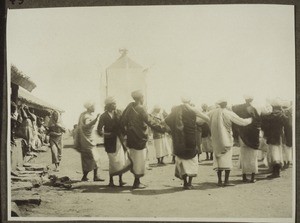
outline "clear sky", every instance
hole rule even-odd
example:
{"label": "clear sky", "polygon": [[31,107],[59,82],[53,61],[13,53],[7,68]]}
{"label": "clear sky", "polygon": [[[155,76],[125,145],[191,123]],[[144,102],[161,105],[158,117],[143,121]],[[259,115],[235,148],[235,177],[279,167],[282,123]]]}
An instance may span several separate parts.
{"label": "clear sky", "polygon": [[100,112],[103,106],[100,102],[100,76],[120,55],[119,48],[126,47],[130,58],[149,70],[147,81],[148,86],[149,108],[158,103],[167,109],[178,103],[182,94],[189,94],[197,106],[204,102],[212,104],[221,97],[226,97],[230,103],[243,103],[243,94],[253,94],[256,102],[262,104],[268,98],[279,97],[293,101],[295,92],[295,53],[294,30],[294,6],[264,5],[196,5],[191,6],[165,6],[103,7],[60,8],[12,10],[8,11],[7,36],[8,64],[14,64],[37,84],[37,88],[33,90],[33,94],[65,110],[63,117],[65,124],[70,128],[76,123],[79,115],[84,109],[82,104],[89,98],[98,102],[96,112]]}

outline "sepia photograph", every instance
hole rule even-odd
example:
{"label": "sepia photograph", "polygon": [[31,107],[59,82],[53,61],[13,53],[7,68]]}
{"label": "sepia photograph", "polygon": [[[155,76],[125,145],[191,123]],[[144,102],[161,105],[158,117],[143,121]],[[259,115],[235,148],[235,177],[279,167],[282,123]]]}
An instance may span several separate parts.
{"label": "sepia photograph", "polygon": [[205,4],[199,5],[155,5],[72,7],[8,9],[6,28],[8,129],[7,130],[7,216],[10,221],[100,221],[245,222],[295,222],[296,212],[295,104],[296,100],[295,19],[295,9],[293,5],[260,4]]}

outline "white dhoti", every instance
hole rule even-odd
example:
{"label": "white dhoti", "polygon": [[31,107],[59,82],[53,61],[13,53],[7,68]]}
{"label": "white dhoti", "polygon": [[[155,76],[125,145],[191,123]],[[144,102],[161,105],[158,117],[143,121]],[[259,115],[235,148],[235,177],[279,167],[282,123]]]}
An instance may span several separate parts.
{"label": "white dhoti", "polygon": [[120,141],[118,137],[117,139],[116,148],[116,152],[114,153],[106,153],[108,154],[109,162],[109,174],[112,176],[123,174],[131,168],[131,162],[128,158],[128,153],[124,151]]}
{"label": "white dhoti", "polygon": [[221,154],[216,155],[214,152],[213,156],[213,168],[216,170],[231,170],[232,168],[232,148],[229,148],[226,153],[222,154]]}
{"label": "white dhoti", "polygon": [[282,150],[282,146],[280,145],[269,145],[268,158],[270,164],[272,165],[276,164],[280,164],[280,166],[283,162]]}
{"label": "white dhoti", "polygon": [[207,152],[212,153],[213,151],[211,139],[210,137],[204,137],[206,138],[202,138],[202,150],[203,152]]}
{"label": "white dhoti", "polygon": [[198,172],[198,161],[197,156],[191,159],[182,159],[177,156],[176,155],[175,164],[175,176],[179,178],[179,179],[183,179],[183,176],[196,177]]}
{"label": "white dhoti", "polygon": [[240,147],[240,163],[243,175],[244,174],[258,173],[258,150],[253,149],[244,145]]}
{"label": "white dhoti", "polygon": [[129,152],[129,159],[131,159],[132,165],[131,171],[136,177],[140,177],[144,176],[146,167],[146,166],[147,148],[141,150],[131,149],[130,147]]}
{"label": "white dhoti", "polygon": [[257,173],[258,171],[258,150],[252,148],[244,144],[244,143],[241,138],[239,139],[240,145],[240,168],[242,169],[242,173],[245,174]]}
{"label": "white dhoti", "polygon": [[292,149],[293,151],[292,147],[287,147],[289,146],[284,145],[282,149],[283,157],[283,161],[286,162],[292,162]]}
{"label": "white dhoti", "polygon": [[171,150],[170,145],[167,141],[167,138],[165,137],[164,137],[157,139],[153,139],[153,141],[156,153],[156,158],[161,158],[167,156],[171,154]]}

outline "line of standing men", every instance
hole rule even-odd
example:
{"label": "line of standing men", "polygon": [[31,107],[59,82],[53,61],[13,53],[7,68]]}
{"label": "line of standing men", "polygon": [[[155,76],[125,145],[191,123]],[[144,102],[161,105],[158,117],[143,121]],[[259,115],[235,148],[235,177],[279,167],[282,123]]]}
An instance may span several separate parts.
{"label": "line of standing men", "polygon": [[[122,174],[129,170],[132,172],[135,177],[132,188],[137,190],[147,187],[140,182],[140,178],[145,175],[145,165],[147,154],[148,127],[158,132],[164,133],[167,132],[171,134],[173,142],[173,152],[175,156],[175,176],[183,180],[183,189],[191,189],[193,177],[197,176],[198,169],[197,148],[197,125],[196,123],[199,118],[204,122],[208,123],[211,131],[211,136],[213,151],[214,168],[217,172],[219,186],[233,186],[229,181],[230,171],[232,167],[232,148],[233,144],[232,129],[232,125],[235,124],[239,126],[240,139],[242,144],[241,155],[241,160],[243,172],[243,180],[247,181],[246,174],[249,168],[252,175],[251,182],[255,182],[255,174],[257,171],[257,163],[253,162],[257,157],[257,153],[252,151],[247,147],[257,147],[259,127],[256,111],[246,99],[246,104],[238,106],[231,111],[227,109],[227,100],[222,100],[218,101],[218,107],[205,114],[195,109],[188,98],[182,98],[182,104],[178,106],[173,107],[171,112],[164,120],[160,122],[149,115],[143,104],[145,98],[140,90],[132,92],[132,97],[135,101],[130,103],[122,113],[116,109],[116,102],[112,97],[108,97],[105,101],[105,111],[100,118],[97,129],[99,135],[104,137],[104,145],[109,158],[109,165],[110,181],[109,186],[114,187],[113,176],[119,176],[119,185],[123,186]],[[94,111],[94,104],[88,102],[85,106],[87,111],[81,114],[79,120],[75,146],[81,150],[83,174],[82,180],[88,180],[87,176],[90,171],[94,170],[94,180],[99,181],[103,180],[98,176],[99,158],[94,151],[95,144],[91,135],[92,130],[96,124],[99,117],[91,118]],[[222,177],[222,171],[225,171],[225,178],[223,184]]]}

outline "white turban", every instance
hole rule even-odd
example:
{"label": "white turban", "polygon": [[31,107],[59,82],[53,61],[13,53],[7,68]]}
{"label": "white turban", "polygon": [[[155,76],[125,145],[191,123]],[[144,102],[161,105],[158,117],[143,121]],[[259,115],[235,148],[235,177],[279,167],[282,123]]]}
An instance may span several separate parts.
{"label": "white turban", "polygon": [[274,98],[276,99],[272,99],[270,103],[273,107],[278,107],[282,106],[282,101],[278,98]]}
{"label": "white turban", "polygon": [[251,95],[245,94],[244,97],[245,100],[253,100],[255,98]]}
{"label": "white turban", "polygon": [[104,104],[105,102],[105,105],[116,103],[116,101],[114,97],[110,96],[106,98]]}
{"label": "white turban", "polygon": [[262,115],[266,115],[272,113],[273,108],[272,107],[270,104],[267,105],[261,108],[261,113]]}
{"label": "white turban", "polygon": [[187,96],[182,96],[181,99],[182,103],[188,103],[192,100]]}
{"label": "white turban", "polygon": [[133,91],[131,94],[132,98],[135,99],[139,99],[143,97],[143,93],[142,90],[135,90],[137,91]]}
{"label": "white turban", "polygon": [[208,105],[204,103],[204,104],[201,105],[201,107],[204,111],[204,109],[208,109]]}
{"label": "white turban", "polygon": [[223,98],[222,98],[218,100],[217,103],[217,104],[226,103],[227,103],[227,99]]}
{"label": "white turban", "polygon": [[154,109],[161,109],[161,106],[159,104],[155,104],[154,107]]}
{"label": "white turban", "polygon": [[293,106],[292,105],[291,101],[286,100],[282,100],[281,102],[281,106],[283,107],[287,107],[286,108]]}
{"label": "white turban", "polygon": [[88,101],[84,103],[84,107],[87,109],[88,109],[95,105],[96,104],[92,101]]}

